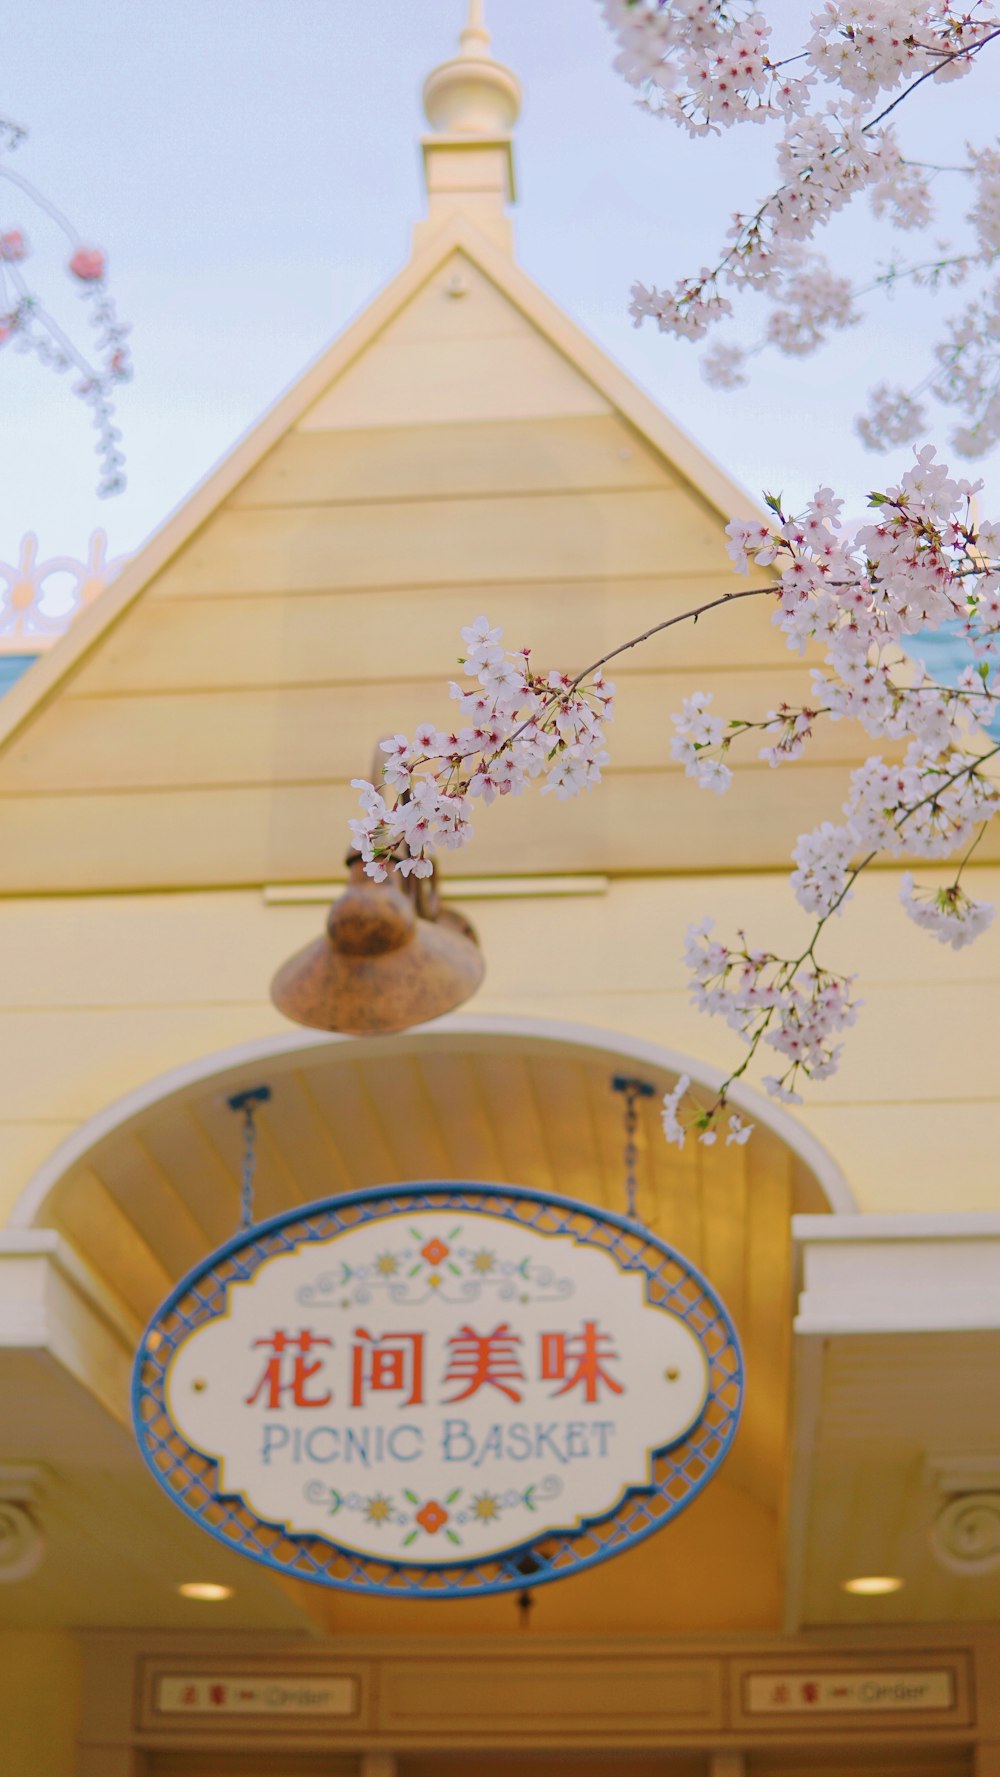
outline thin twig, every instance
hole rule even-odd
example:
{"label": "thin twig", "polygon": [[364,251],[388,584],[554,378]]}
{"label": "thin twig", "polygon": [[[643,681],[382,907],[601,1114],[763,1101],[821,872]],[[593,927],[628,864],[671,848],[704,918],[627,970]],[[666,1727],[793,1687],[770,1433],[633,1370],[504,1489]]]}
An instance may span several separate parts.
{"label": "thin twig", "polygon": [[526,729],[548,710],[561,701],[584,681],[614,659],[647,641],[657,634],[685,621],[697,622],[701,615],[741,599],[763,596],[775,596],[780,590],[776,582],[765,586],[733,591],[692,609],[660,622],[638,635],[619,645],[583,669],[567,684],[562,686],[545,701],[539,711],[525,719],[512,733],[498,750],[496,757]]}
{"label": "thin twig", "polygon": [[[839,893],[826,911],[817,921],[809,944],[797,958],[784,961],[775,956],[774,962],[779,965],[779,981],[787,989],[804,963],[810,960],[818,974],[825,973],[815,954],[815,947],[826,924],[841,907],[861,873],[875,861],[882,848],[877,846],[849,870]],[[715,1102],[705,1114],[710,1121],[721,1112],[727,1102],[729,1089],[747,1070],[771,1022],[776,1008],[772,1006],[766,1010],[748,1043],[748,1050],[739,1066],[728,1075],[718,1090]],[[928,803],[936,800],[945,789],[962,777],[973,773],[986,761],[1000,752],[1000,743],[983,755],[978,755],[949,776],[925,797],[910,807],[893,825],[899,832],[911,816]],[[984,822],[979,834],[963,860],[955,880],[956,886],[961,873],[983,835],[989,822]]]}
{"label": "thin twig", "polygon": [[863,134],[873,129],[928,79],[934,77],[940,70],[956,60],[971,57],[1000,36],[1000,26],[975,43],[952,52],[940,58],[933,67],[927,69],[920,75],[879,114],[864,126]]}
{"label": "thin twig", "polygon": [[955,876],[953,887],[957,889],[961,876],[983,837],[989,824],[987,819],[982,824],[976,837],[972,842],[961,862]]}

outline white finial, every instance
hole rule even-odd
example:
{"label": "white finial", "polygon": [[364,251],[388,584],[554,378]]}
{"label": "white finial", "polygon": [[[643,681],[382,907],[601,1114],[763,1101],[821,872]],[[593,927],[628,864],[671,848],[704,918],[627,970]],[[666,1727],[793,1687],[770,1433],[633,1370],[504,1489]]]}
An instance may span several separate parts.
{"label": "white finial", "polygon": [[424,92],[425,111],[432,129],[443,133],[493,138],[508,135],[520,111],[521,91],[516,77],[493,58],[490,52],[490,35],[485,26],[483,0],[469,0],[467,22],[460,35],[460,51],[458,56],[434,69],[425,81]]}
{"label": "white finial", "polygon": [[509,253],[514,242],[507,210],[515,196],[511,133],[521,108],[521,87],[516,75],[493,57],[484,17],[484,0],[467,0],[466,23],[461,32],[458,53],[431,71],[423,86],[424,109],[431,131],[422,141],[428,207],[426,220],[416,225],[415,240],[419,245],[456,216],[467,219]]}
{"label": "white finial", "polygon": [[467,23],[460,36],[461,53],[466,56],[489,55],[491,38],[485,24],[483,0],[469,0],[469,9]]}

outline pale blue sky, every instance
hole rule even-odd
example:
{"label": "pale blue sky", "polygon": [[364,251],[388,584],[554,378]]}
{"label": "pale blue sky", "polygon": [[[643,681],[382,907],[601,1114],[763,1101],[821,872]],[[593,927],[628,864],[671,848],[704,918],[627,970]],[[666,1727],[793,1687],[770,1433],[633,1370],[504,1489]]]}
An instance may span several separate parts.
{"label": "pale blue sky", "polygon": [[[132,323],[136,378],[120,398],[130,489],[114,501],[97,500],[88,414],[61,383],[7,349],[0,357],[0,556],[10,559],[24,530],[38,531],[43,553],[80,553],[96,524],[108,529],[114,551],[134,548],[407,256],[410,223],[421,213],[419,87],[427,69],[453,51],[465,0],[38,0],[7,12],[0,35],[0,110],[31,128],[17,164],[109,252],[118,306]],[[517,134],[519,259],[525,268],[748,488],[774,487],[798,498],[820,479],[836,482],[854,508],[888,470],[852,437],[853,390],[887,374],[909,381],[931,336],[926,302],[900,298],[812,360],[761,359],[750,388],[732,396],[706,388],[692,348],[631,327],[626,312],[631,279],[666,282],[707,262],[733,211],[768,189],[772,133],[744,127],[718,142],[694,143],[640,113],[610,65],[611,47],[593,0],[487,0],[496,53],[522,76],[527,100]],[[910,149],[924,159],[955,159],[966,135],[988,137],[996,75],[987,66],[968,81],[920,95],[903,112]],[[828,242],[863,278],[880,236],[861,209]],[[75,297],[59,276],[62,246],[22,212],[45,257],[44,290],[71,307]],[[813,5],[780,0],[790,46],[799,40]],[[23,220],[4,186],[0,222]]]}

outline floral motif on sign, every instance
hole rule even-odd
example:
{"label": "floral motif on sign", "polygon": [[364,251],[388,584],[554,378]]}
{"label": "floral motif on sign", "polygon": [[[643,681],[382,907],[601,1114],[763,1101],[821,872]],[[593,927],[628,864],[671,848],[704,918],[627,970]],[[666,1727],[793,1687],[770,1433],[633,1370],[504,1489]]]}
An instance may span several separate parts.
{"label": "floral motif on sign", "polygon": [[315,1481],[307,1484],[303,1494],[310,1503],[326,1506],[331,1517],[344,1513],[359,1514],[366,1523],[379,1527],[383,1525],[406,1531],[401,1546],[408,1549],[423,1536],[432,1537],[443,1534],[451,1544],[462,1546],[470,1529],[493,1526],[507,1513],[521,1508],[534,1512],[540,1503],[554,1500],[564,1487],[557,1475],[547,1475],[523,1488],[506,1487],[494,1491],[484,1486],[476,1495],[461,1487],[452,1490],[441,1498],[425,1496],[410,1488],[402,1489],[400,1504],[394,1496],[381,1493],[342,1492]]}
{"label": "floral motif on sign", "polygon": [[345,1309],[369,1304],[382,1294],[400,1305],[419,1305],[434,1297],[461,1306],[493,1298],[501,1302],[562,1301],[574,1294],[573,1280],[558,1276],[552,1268],[527,1257],[518,1262],[501,1258],[485,1245],[469,1246],[462,1241],[461,1223],[441,1234],[410,1227],[408,1243],[388,1247],[371,1262],[356,1266],[344,1262],[338,1269],[325,1271],[298,1291],[298,1300],[303,1307],[329,1306]]}

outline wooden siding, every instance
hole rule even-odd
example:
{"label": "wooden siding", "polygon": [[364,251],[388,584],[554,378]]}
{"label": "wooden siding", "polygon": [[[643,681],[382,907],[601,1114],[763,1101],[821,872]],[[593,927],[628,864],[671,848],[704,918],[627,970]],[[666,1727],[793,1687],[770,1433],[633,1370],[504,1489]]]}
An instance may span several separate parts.
{"label": "wooden siding", "polygon": [[[456,252],[418,285],[315,401],[256,460],[250,451],[245,475],[0,752],[0,893],[183,888],[327,879],[340,866],[355,801],[349,779],[366,771],[377,737],[431,717],[446,724],[461,625],[484,609],[516,645],[531,644],[538,662],[579,667],[626,637],[703,600],[746,589],[730,572],[720,517],[683,472],[607,399],[528,312],[466,255]],[[745,749],[739,794],[726,806],[698,792],[669,757],[670,713],[692,689],[718,689],[723,709],[759,718],[784,696],[807,696],[808,680],[770,624],[766,606],[745,602],[617,662],[621,691],[606,785],[580,803],[555,805],[535,793],[484,818],[462,866],[472,873],[758,869],[782,862],[800,829],[840,809],[845,769],[862,751],[848,725],[827,730],[808,765],[774,774]],[[440,412],[430,387],[450,390]],[[452,353],[457,370],[443,371],[439,355]]]}
{"label": "wooden siding", "polygon": [[394,428],[390,426],[323,432],[292,431],[252,472],[229,500],[233,507],[270,507],[363,500],[434,498],[445,487],[454,495],[505,495],[670,485],[675,476],[634,430],[610,413],[596,417],[495,423],[474,422]]}
{"label": "wooden siding", "polygon": [[[319,782],[349,786],[352,778],[368,770],[375,736],[400,729],[410,734],[430,713],[443,727],[454,712],[438,681],[259,687],[191,692],[187,690],[63,699],[40,726],[12,743],[5,762],[6,793],[101,793],[109,790],[164,789]],[[683,768],[665,757],[671,732],[667,715],[689,688],[684,674],[631,673],[624,679],[618,715],[614,723],[611,780],[623,773],[654,771],[658,778],[683,776]],[[773,685],[769,674],[733,672],[726,677],[725,692],[735,708],[765,715]],[[854,762],[855,750],[847,723],[823,726],[802,772],[829,762]],[[788,678],[789,697],[809,698],[808,673],[791,667]],[[733,751],[756,772],[760,740],[753,737]],[[650,734],[656,709],[662,712],[659,757],[650,758]]]}
{"label": "wooden siding", "polygon": [[[421,681],[432,689],[437,703],[447,705],[447,678],[454,673],[461,627],[479,610],[500,615],[510,645],[531,644],[538,660],[548,665],[581,666],[666,616],[741,587],[728,574],[671,578],[663,577],[489,582],[440,589],[430,602],[415,588],[384,589],[380,595],[349,589],[247,596],[239,593],[160,598],[153,589],[66,686],[62,696],[229,688],[239,686]],[[698,626],[682,625],[613,664],[615,680],[655,667],[718,674],[737,667],[775,671],[774,637],[761,604],[747,600],[705,617]],[[795,669],[790,655],[782,667]]]}
{"label": "wooden siding", "polygon": [[587,574],[611,578],[660,573],[667,563],[676,574],[719,572],[727,561],[718,528],[681,491],[669,488],[596,490],[589,493],[478,496],[301,507],[223,509],[155,584],[161,595],[325,590],[337,586],[379,589],[405,585],[430,589],[459,582],[471,589],[481,580],[541,580]]}
{"label": "wooden siding", "polygon": [[[153,788],[149,784],[117,790],[18,794],[5,783],[0,803],[4,891],[14,894],[222,886],[284,882],[326,882],[341,865],[348,843],[347,820],[357,812],[357,793],[317,774],[313,781]],[[581,798],[557,804],[534,793],[477,816],[475,844],[461,860],[468,874],[692,872],[767,869],[789,854],[797,835],[823,818],[837,818],[844,794],[844,767],[821,765],[774,773],[764,764],[743,768],[739,789],[724,808],[676,770],[610,772],[601,788]],[[357,761],[363,770],[372,736],[358,734]],[[981,854],[996,858],[1000,837],[980,847]]]}

